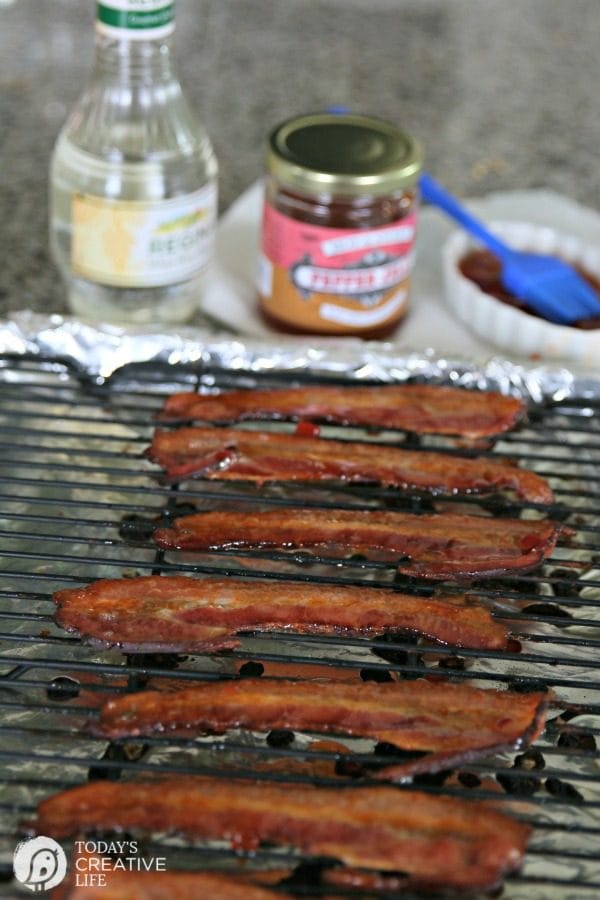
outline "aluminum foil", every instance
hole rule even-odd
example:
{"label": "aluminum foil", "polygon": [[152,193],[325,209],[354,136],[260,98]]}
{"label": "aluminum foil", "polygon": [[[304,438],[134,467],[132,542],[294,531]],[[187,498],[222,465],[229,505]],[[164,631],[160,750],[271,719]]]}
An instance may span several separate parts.
{"label": "aluminum foil", "polygon": [[114,326],[96,326],[58,315],[45,316],[22,310],[0,324],[0,353],[55,358],[70,363],[83,374],[101,384],[125,366],[135,363],[201,364],[219,366],[233,370],[247,369],[254,372],[289,371],[342,374],[346,377],[386,381],[401,380],[417,376],[481,389],[492,388],[538,402],[549,399],[560,400],[573,396],[600,397],[600,376],[576,372],[567,367],[544,365],[528,367],[496,356],[479,362],[442,354],[432,349],[409,350],[394,342],[367,342],[356,339],[294,338],[279,335],[271,341],[244,339],[223,331],[217,332],[210,329],[180,328],[167,334],[158,333],[150,328],[126,329]]}
{"label": "aluminum foil", "polygon": [[[433,350],[409,351],[394,343],[280,338],[272,342],[241,339],[229,333],[189,328],[168,334],[89,325],[59,316],[46,317],[23,312],[0,324],[0,354],[68,361],[76,372],[100,385],[134,363],[206,365],[237,371],[268,372],[289,371],[337,374],[358,379],[401,380],[416,376],[483,389],[494,388],[537,402],[575,397],[600,398],[600,376],[586,376],[557,366],[526,367],[497,357],[477,362],[442,355]],[[599,877],[596,844],[599,796],[596,759],[576,762],[554,751],[553,765],[580,776],[577,786],[586,799],[585,805],[535,806],[535,817],[548,828],[538,828],[520,879],[506,886],[504,896],[513,900],[591,900]],[[10,545],[19,552],[3,564],[13,590],[29,595],[33,583],[38,589],[76,577],[113,577],[122,560],[123,571],[152,559],[153,550],[107,542],[108,563],[101,552],[93,573],[86,559],[90,549],[79,543],[79,525],[62,527],[71,540],[56,548],[52,531],[56,511],[44,502],[54,496],[44,477],[34,484],[27,453],[3,474],[28,476],[28,499],[10,507],[16,515],[1,525],[15,535],[21,526],[26,533],[20,542],[16,535]],[[3,724],[12,729],[10,750],[17,755],[3,763],[3,773],[9,782],[0,829],[9,836],[14,823],[10,802],[29,807],[48,793],[43,781],[56,779],[57,753],[61,761],[60,777],[74,784],[81,779],[81,761],[103,757],[104,745],[89,738],[83,730],[84,720],[77,707],[63,712],[57,725],[57,712],[15,707]],[[48,606],[43,599],[28,612],[43,615],[48,634],[37,642],[38,623],[27,620],[17,625],[6,653],[40,678],[47,670],[34,667],[39,656],[59,654],[65,665],[56,671],[82,677],[78,666],[96,662],[118,673],[121,655],[115,651],[90,650],[47,624]],[[229,740],[198,740],[193,747],[156,745],[144,760],[146,766],[196,767],[229,761],[234,769],[256,760],[255,741],[235,733]],[[576,618],[563,627],[559,636],[582,641],[571,646],[569,665],[555,665],[551,677],[560,683],[556,697],[566,703],[591,702],[586,689],[570,687],[573,678],[581,685],[596,683],[596,643],[587,646],[589,625],[580,630]],[[87,452],[89,431],[96,436],[105,435],[126,451],[138,432],[125,421],[104,423],[101,415],[71,436],[62,456],[48,456],[48,465],[68,463],[70,451]],[[532,677],[532,664],[527,662],[527,649],[539,656],[561,657],[565,649],[551,640],[526,647],[523,661],[480,658],[477,667],[491,687],[493,675]],[[598,618],[598,571],[595,567],[582,577],[592,581],[580,596],[591,603],[578,609],[578,616],[589,622]],[[48,533],[36,546],[37,557],[25,567],[23,559],[31,554],[28,513],[33,502],[36,515],[49,518]],[[594,476],[584,448],[574,463],[571,443],[564,447],[564,470],[575,464],[577,479],[570,487],[583,490],[587,474]],[[328,660],[364,659],[365,666],[381,663],[368,648],[327,646]],[[281,654],[282,646],[265,638],[246,638],[239,656],[268,658],[268,653]],[[118,509],[132,497],[122,496],[110,476],[100,473],[89,478],[104,487],[103,500]],[[231,664],[228,660],[190,660],[178,674]],[[28,373],[6,363],[0,379],[27,381]],[[85,508],[87,484],[71,489],[69,499]],[[489,760],[490,769],[510,767],[512,754],[503,754]],[[598,716],[577,716],[571,724],[598,729]],[[0,846],[0,858],[10,859],[15,841],[9,837]],[[57,390],[56,399],[45,411],[61,416],[61,390]],[[553,742],[545,737],[538,741],[539,750],[552,753]],[[87,536],[107,537],[102,520]],[[12,687],[26,701],[29,695],[17,679]],[[158,505],[163,501],[147,492],[143,504]],[[128,390],[135,390],[135,373],[126,371]],[[309,658],[312,652],[305,641],[297,650]],[[151,472],[140,473],[134,460],[135,477],[151,479]],[[553,598],[550,578],[544,588],[544,597]],[[64,389],[78,380],[70,376],[59,384]],[[577,558],[573,550],[564,550],[567,563]],[[31,731],[36,734],[35,754],[31,759]],[[48,383],[55,385],[59,376],[48,371]],[[556,633],[541,624],[539,635]],[[316,644],[313,652],[322,659],[323,648]],[[285,643],[286,652],[294,653],[294,642]],[[579,414],[592,416],[592,410],[578,408]],[[587,523],[598,531],[596,515]],[[15,611],[22,612],[22,602],[14,600]],[[105,675],[109,688],[114,675]],[[511,801],[518,812],[520,801]]]}

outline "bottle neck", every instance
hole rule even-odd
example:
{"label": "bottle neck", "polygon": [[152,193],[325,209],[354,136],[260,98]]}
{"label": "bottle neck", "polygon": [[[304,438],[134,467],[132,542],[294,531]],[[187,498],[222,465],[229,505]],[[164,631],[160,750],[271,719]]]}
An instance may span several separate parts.
{"label": "bottle neck", "polygon": [[171,61],[170,56],[172,36],[175,28],[175,4],[169,0],[100,0],[97,4],[96,25],[96,73],[110,75],[126,73],[129,79],[137,74],[143,76],[150,74],[153,79],[169,78],[171,74]]}
{"label": "bottle neck", "polygon": [[98,0],[96,16],[96,51],[93,76],[102,80],[125,79],[130,85],[150,79],[156,84],[170,80],[173,76],[171,64],[172,35],[175,30],[175,3],[170,0]]}
{"label": "bottle neck", "polygon": [[157,39],[131,40],[126,37],[117,37],[97,31],[95,45],[96,50],[93,76],[111,80],[115,78],[120,81],[124,78],[130,83],[138,81],[143,82],[149,79],[156,84],[171,80],[174,76],[172,62],[172,40],[170,36]]}

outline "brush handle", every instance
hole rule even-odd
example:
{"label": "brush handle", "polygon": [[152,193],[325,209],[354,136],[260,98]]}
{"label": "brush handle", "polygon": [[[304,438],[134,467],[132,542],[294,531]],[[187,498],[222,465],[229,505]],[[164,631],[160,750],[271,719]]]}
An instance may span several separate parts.
{"label": "brush handle", "polygon": [[490,232],[484,224],[465,209],[456,198],[449,194],[428,172],[423,172],[420,177],[419,182],[422,198],[441,209],[458,222],[471,234],[478,239],[487,247],[504,260],[511,254],[511,250],[500,240]]}

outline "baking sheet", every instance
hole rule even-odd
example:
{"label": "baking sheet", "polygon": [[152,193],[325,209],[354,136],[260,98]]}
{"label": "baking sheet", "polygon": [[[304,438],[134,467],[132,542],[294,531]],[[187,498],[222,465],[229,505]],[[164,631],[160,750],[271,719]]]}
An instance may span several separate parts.
{"label": "baking sheet", "polygon": [[[15,841],[13,804],[27,807],[50,793],[55,780],[78,784],[89,765],[102,760],[106,747],[85,735],[86,715],[76,705],[62,711],[35,708],[45,702],[44,683],[58,673],[81,679],[87,671],[101,678],[103,691],[122,675],[120,652],[87,647],[47,622],[49,592],[79,580],[147,571],[155,565],[154,550],[119,540],[123,511],[138,503],[159,511],[165,498],[155,493],[154,468],[137,453],[151,438],[160,397],[140,394],[145,380],[131,369],[117,374],[117,384],[89,393],[74,375],[49,362],[21,363],[0,359],[0,384],[4,389],[2,417],[8,443],[15,425],[35,430],[25,441],[12,435],[13,452],[5,451],[3,474],[10,501],[5,498],[2,528],[5,535],[5,598],[2,605],[4,630],[13,632],[0,660],[8,672],[17,663],[21,673],[4,686],[26,706],[6,713],[4,726],[11,743],[3,747],[2,771],[7,782],[0,824],[6,840],[0,842],[0,861],[9,866]],[[586,800],[579,803],[558,802],[541,792],[534,806],[519,798],[498,794],[512,810],[534,816],[538,826],[521,874],[507,883],[502,897],[518,900],[591,900],[598,882],[597,840],[600,787],[597,777],[597,758],[555,748],[556,735],[548,733],[535,744],[554,771],[564,771]],[[494,654],[479,654],[468,677],[482,686],[547,676],[563,702],[597,704],[597,635],[598,597],[598,570],[588,569],[582,602],[568,608],[575,616],[566,623],[529,625],[527,630],[545,640],[523,643],[522,653],[503,660]],[[410,372],[452,378],[485,387],[501,381],[508,389],[559,394],[578,385],[567,373],[553,381],[498,360],[494,366],[451,368],[450,361],[421,355],[390,355],[351,370],[354,378],[404,376]],[[388,666],[367,647],[304,639],[295,640],[247,636],[237,656],[211,660],[195,655],[182,661],[175,674],[190,679],[240,660],[298,655],[340,665]],[[263,739],[232,734],[229,739],[196,741],[193,747],[172,742],[154,745],[142,761],[127,770],[128,777],[149,766],[170,766],[177,771],[204,766],[238,771],[257,758],[254,748],[263,746]],[[597,444],[595,424],[576,421],[559,447],[554,436],[549,466],[567,477],[574,507],[590,502],[577,492],[586,490]],[[315,360],[308,354],[294,356],[241,341],[206,344],[199,358],[270,373],[286,363],[306,367]],[[219,867],[239,866],[238,857],[209,857],[213,845],[181,849],[170,840],[157,844],[156,855],[169,855],[169,870],[194,855],[194,866],[207,859]],[[495,447],[498,454],[536,454],[547,431],[534,429]],[[553,569],[579,560],[575,550],[562,547],[548,567],[539,602],[553,602]],[[85,357],[84,333],[55,326],[50,344]],[[492,755],[479,774],[509,771],[514,753]],[[145,386],[164,392],[175,375],[153,366]],[[317,358],[317,365],[327,372],[350,364],[346,353]],[[598,717],[589,713],[570,722],[598,732]],[[588,511],[585,525],[598,533],[598,516]],[[546,463],[542,458],[533,466],[543,474]],[[570,642],[568,660],[564,661],[565,639]],[[223,485],[214,485],[222,503]],[[434,650],[428,656],[428,666],[434,666]],[[17,623],[7,621],[14,610]],[[30,688],[26,680],[42,682]],[[227,567],[238,563],[228,556]],[[311,567],[309,577],[321,574]],[[97,666],[108,667],[101,676]]]}

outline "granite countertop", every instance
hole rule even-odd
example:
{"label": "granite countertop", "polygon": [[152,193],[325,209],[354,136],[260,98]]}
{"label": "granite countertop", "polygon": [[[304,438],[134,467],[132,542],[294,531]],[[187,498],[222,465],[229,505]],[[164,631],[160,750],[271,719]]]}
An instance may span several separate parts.
{"label": "granite countertop", "polygon": [[[454,192],[474,198],[496,190],[546,187],[600,210],[600,180],[597,175],[600,140],[600,101],[598,97],[598,0],[511,0],[287,0],[177,0],[176,60],[180,77],[190,100],[204,119],[220,162],[220,212],[262,173],[265,137],[273,125],[288,116],[337,104],[388,118],[415,134],[424,144],[427,167]],[[54,139],[89,70],[93,49],[94,0],[0,0],[0,245],[2,249],[0,317],[23,308],[45,313],[66,311],[64,291],[47,250],[47,170]]]}

